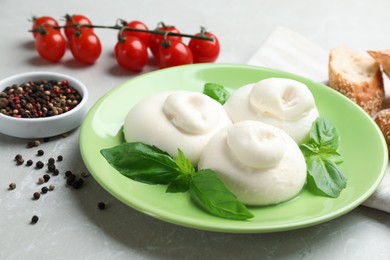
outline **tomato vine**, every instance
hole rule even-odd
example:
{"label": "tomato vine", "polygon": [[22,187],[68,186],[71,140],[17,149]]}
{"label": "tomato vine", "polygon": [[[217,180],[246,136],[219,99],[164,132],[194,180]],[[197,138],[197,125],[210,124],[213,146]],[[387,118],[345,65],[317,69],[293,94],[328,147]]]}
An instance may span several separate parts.
{"label": "tomato vine", "polygon": [[[96,62],[100,56],[102,48],[99,38],[95,33],[95,29],[109,29],[118,30],[117,43],[114,49],[115,58],[119,66],[131,71],[140,72],[147,63],[149,54],[147,50],[149,49],[153,57],[160,68],[200,62],[214,62],[218,57],[220,50],[219,42],[216,36],[208,32],[202,27],[200,32],[195,34],[182,33],[174,26],[170,26],[160,22],[155,29],[151,30],[143,23],[136,20],[129,22],[119,18],[114,25],[100,25],[94,24],[86,16],[78,14],[72,15],[65,15],[66,21],[64,25],[60,25],[55,19],[49,16],[44,16],[37,18],[33,18],[33,24],[30,32],[34,34],[36,50],[43,59],[53,62],[57,62],[62,58],[66,51],[66,38],[69,43],[70,50],[74,58],[78,61],[87,64],[92,64]],[[183,42],[183,38],[191,38],[188,44]],[[63,37],[61,30],[62,30],[66,37]]]}

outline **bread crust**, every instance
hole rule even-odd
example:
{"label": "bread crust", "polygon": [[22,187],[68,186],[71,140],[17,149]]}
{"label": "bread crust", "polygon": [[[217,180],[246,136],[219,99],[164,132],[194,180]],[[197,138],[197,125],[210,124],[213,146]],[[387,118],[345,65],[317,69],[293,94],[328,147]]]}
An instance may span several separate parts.
{"label": "bread crust", "polygon": [[[365,71],[365,73],[370,76],[363,80],[354,80],[347,76],[346,72],[352,68],[340,68],[340,65],[336,65],[340,59],[346,57],[340,57],[340,49],[335,49],[330,52],[329,59],[329,86],[349,98],[365,110],[370,116],[374,116],[382,107],[384,96],[384,88],[382,74],[378,64],[371,57],[360,56],[356,58],[363,59],[372,59],[371,60],[364,60],[370,64],[370,70]],[[354,61],[352,57],[349,62],[353,63]]]}
{"label": "bread crust", "polygon": [[383,109],[377,113],[374,119],[376,123],[381,131],[385,139],[387,146],[389,152],[390,150],[390,109]]}
{"label": "bread crust", "polygon": [[369,55],[375,59],[377,63],[381,64],[383,70],[388,77],[390,77],[390,49],[386,50],[380,51],[373,50],[369,50],[367,51]]}

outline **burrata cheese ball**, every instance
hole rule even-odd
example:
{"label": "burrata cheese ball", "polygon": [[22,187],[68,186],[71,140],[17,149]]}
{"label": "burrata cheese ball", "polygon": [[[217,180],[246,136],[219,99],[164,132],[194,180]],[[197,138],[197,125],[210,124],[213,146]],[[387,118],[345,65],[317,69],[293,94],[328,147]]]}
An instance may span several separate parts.
{"label": "burrata cheese ball", "polygon": [[124,126],[124,135],[126,142],[142,142],[149,145],[153,145],[168,153],[176,159],[179,149],[184,152],[187,158],[195,165],[198,163],[201,152],[212,136],[221,129],[232,123],[222,105],[213,99],[201,93],[188,91],[175,91],[173,92],[165,92],[147,97],[135,105],[128,113],[125,119]]}
{"label": "burrata cheese ball", "polygon": [[203,151],[198,166],[199,169],[210,169],[214,170],[230,191],[235,194],[240,201],[247,205],[260,206],[276,204],[286,201],[294,197],[300,192],[304,185],[306,180],[306,165],[305,160],[296,142],[287,134],[279,128],[257,121],[248,120],[235,123],[219,131],[210,141]]}
{"label": "burrata cheese ball", "polygon": [[233,93],[227,101],[224,106],[233,123],[245,120],[254,120],[263,122],[275,126],[284,130],[299,144],[303,142],[307,137],[313,123],[319,115],[314,98],[312,94],[305,84],[294,80],[283,78],[268,78],[255,83],[249,84],[239,88]]}

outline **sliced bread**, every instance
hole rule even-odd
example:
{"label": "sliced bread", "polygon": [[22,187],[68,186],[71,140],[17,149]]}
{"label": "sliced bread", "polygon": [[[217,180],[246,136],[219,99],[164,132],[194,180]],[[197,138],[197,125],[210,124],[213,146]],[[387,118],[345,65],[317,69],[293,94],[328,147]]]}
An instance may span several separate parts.
{"label": "sliced bread", "polygon": [[376,60],[377,63],[381,64],[382,67],[387,76],[390,77],[390,49],[387,50],[380,51],[376,51],[372,50],[367,51],[370,55],[372,57]]}
{"label": "sliced bread", "polygon": [[384,90],[382,74],[378,63],[371,57],[346,47],[339,47],[331,50],[329,57],[329,86],[343,94],[363,108],[370,116],[374,116],[382,107],[382,103],[384,98]]}
{"label": "sliced bread", "polygon": [[[387,146],[389,152],[390,150],[390,109],[383,109],[376,114],[374,118],[375,121],[379,127],[385,139]],[[390,157],[390,152],[389,155]]]}

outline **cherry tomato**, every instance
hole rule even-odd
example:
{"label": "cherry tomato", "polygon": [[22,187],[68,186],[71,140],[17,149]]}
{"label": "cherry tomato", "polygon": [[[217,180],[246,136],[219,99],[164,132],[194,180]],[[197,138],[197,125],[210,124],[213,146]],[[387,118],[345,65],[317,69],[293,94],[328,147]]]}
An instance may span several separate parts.
{"label": "cherry tomato", "polygon": [[[135,36],[139,38],[143,43],[147,48],[149,44],[150,35],[151,37],[150,33],[140,32],[125,30],[125,37],[128,36]],[[126,25],[128,27],[137,29],[148,30],[148,27],[143,23],[139,21],[135,20],[130,22]]]}
{"label": "cherry tomato", "polygon": [[[158,60],[157,56],[159,51],[160,46],[164,39],[164,35],[156,34],[152,34],[150,37],[149,43],[149,47],[154,57]],[[161,25],[163,26],[159,26],[156,30],[158,30],[166,32],[181,33],[178,29],[173,26],[169,26]],[[168,36],[167,35],[166,40],[172,42],[177,41],[181,42],[183,37],[179,36]]]}
{"label": "cherry tomato", "polygon": [[88,30],[81,30],[81,33],[79,35],[76,33],[72,35],[70,42],[70,49],[72,54],[75,59],[83,63],[88,64],[93,64],[99,57],[101,53],[102,49],[101,44],[99,39],[92,31]]}
{"label": "cherry tomato", "polygon": [[63,35],[57,30],[50,27],[49,28],[45,28],[46,32],[45,34],[38,33],[35,39],[35,47],[39,55],[43,58],[47,60],[52,62],[56,62],[60,60],[64,56],[66,49],[66,41]]}
{"label": "cherry tomato", "polygon": [[162,44],[161,44],[158,55],[158,59],[157,61],[160,68],[164,68],[181,65],[194,63],[193,62],[193,57],[191,51],[187,45],[180,41],[173,41],[175,42],[170,42],[170,46],[166,47],[164,43]]}
{"label": "cherry tomato", "polygon": [[[34,17],[33,20],[32,30],[34,30],[38,28],[38,27],[42,25],[46,28],[50,26],[50,27],[55,26],[59,26],[58,22],[54,18],[47,16],[43,16],[41,17],[37,17],[39,18]],[[35,39],[38,33],[37,32],[33,32],[33,36]],[[59,31],[61,30],[57,29],[55,29]],[[47,25],[49,26],[46,26]]]}
{"label": "cherry tomato", "polygon": [[147,64],[148,58],[147,48],[142,41],[138,37],[132,36],[127,36],[124,38],[124,42],[118,41],[115,47],[115,57],[119,65],[124,68],[128,70],[137,72],[141,71],[146,64]]}
{"label": "cherry tomato", "polygon": [[203,35],[208,36],[213,38],[213,41],[203,40],[192,38],[189,43],[189,47],[193,54],[194,63],[214,62],[218,57],[219,56],[220,48],[219,42],[215,35],[211,33],[207,32],[202,32],[200,33],[195,34],[198,35]]}
{"label": "cherry tomato", "polygon": [[[85,17],[86,16],[76,14],[76,15],[69,16],[71,15],[66,15],[66,21],[65,25],[80,24],[89,24],[91,25],[92,23],[89,18]],[[65,35],[68,40],[70,41],[71,37],[72,33],[73,35],[74,33],[77,28],[75,27],[65,27],[64,30]],[[80,27],[85,31],[88,30],[92,32],[93,32],[93,28]]]}

